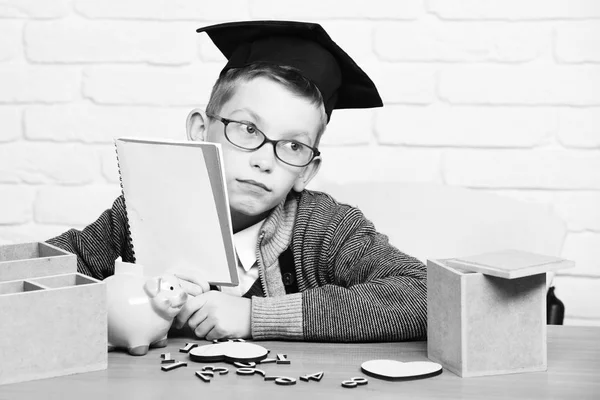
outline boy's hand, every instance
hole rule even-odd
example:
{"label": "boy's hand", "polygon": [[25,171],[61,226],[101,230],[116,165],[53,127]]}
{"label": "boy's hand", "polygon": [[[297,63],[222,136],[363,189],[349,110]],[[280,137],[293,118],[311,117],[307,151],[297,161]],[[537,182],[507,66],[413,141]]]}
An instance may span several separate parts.
{"label": "boy's hand", "polygon": [[251,300],[246,298],[233,296],[216,291],[209,291],[194,297],[190,297],[176,318],[175,326],[180,329],[186,322],[197,337],[209,340],[224,338],[251,338]]}
{"label": "boy's hand", "polygon": [[200,294],[208,292],[210,290],[210,286],[204,277],[201,271],[189,269],[172,269],[167,272],[177,277],[182,288],[188,295],[192,296],[196,296]]}

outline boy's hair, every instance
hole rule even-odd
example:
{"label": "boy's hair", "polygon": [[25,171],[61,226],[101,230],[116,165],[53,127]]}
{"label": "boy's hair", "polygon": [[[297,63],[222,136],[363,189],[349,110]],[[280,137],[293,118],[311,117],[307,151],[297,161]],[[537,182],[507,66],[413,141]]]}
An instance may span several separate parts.
{"label": "boy's hair", "polygon": [[317,147],[324,132],[328,121],[322,96],[316,85],[299,73],[297,69],[292,67],[275,65],[263,63],[255,63],[242,68],[233,68],[228,70],[219,77],[213,87],[206,111],[212,114],[219,114],[221,107],[234,95],[237,85],[241,82],[247,82],[258,77],[265,77],[281,84],[296,95],[309,100],[311,104],[315,105],[319,110],[321,119],[316,139],[313,147]]}

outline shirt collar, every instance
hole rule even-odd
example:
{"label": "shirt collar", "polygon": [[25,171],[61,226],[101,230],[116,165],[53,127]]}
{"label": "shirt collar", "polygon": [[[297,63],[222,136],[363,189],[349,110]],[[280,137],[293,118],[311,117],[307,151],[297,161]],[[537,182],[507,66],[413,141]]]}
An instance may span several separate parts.
{"label": "shirt collar", "polygon": [[256,245],[258,240],[259,232],[264,220],[262,220],[257,223],[245,229],[238,232],[233,235],[234,243],[237,255],[245,271],[248,272],[254,265],[256,261]]}

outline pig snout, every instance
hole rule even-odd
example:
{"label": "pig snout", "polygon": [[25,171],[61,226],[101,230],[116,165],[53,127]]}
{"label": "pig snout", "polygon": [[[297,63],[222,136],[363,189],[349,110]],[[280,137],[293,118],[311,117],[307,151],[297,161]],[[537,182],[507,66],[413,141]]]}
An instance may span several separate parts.
{"label": "pig snout", "polygon": [[174,308],[181,308],[186,302],[188,297],[187,293],[182,291],[175,297],[173,299],[171,306]]}

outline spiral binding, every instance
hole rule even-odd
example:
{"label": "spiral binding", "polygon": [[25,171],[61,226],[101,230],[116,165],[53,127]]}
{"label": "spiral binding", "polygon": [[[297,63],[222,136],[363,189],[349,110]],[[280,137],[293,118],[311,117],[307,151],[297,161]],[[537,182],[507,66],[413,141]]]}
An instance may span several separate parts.
{"label": "spiral binding", "polygon": [[[135,253],[131,233],[131,228],[129,223],[129,219],[127,210],[126,201],[123,202],[124,206],[126,219],[126,224],[127,228],[126,232],[128,245],[132,256],[132,263],[136,263]],[[117,139],[114,140],[116,158],[117,156],[117,163],[119,174],[119,181],[121,188],[121,192],[124,199],[125,200],[125,194],[124,190],[120,164],[119,159],[119,154],[117,146]]]}

